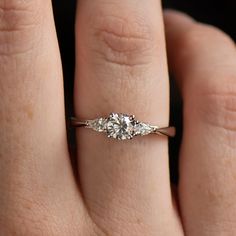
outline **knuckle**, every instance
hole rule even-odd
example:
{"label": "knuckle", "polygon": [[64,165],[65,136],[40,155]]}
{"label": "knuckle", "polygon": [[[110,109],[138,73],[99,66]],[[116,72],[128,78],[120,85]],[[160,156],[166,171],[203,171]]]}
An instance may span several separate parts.
{"label": "knuckle", "polygon": [[215,77],[213,81],[209,81],[203,85],[197,86],[194,88],[195,94],[194,98],[198,98],[195,104],[197,107],[197,111],[200,112],[201,118],[208,124],[217,128],[223,130],[226,136],[224,140],[232,147],[236,148],[236,141],[235,143],[236,137],[236,88],[235,77],[228,77],[225,79]]}
{"label": "knuckle", "polygon": [[32,1],[28,0],[21,1],[23,0],[0,0],[0,31],[2,32],[6,31],[7,32],[22,30],[27,29],[33,26],[37,25],[42,18],[42,14],[40,14],[42,6],[41,5],[43,4],[40,4],[40,0],[36,0]]}
{"label": "knuckle", "polygon": [[235,48],[235,44],[233,40],[225,33],[218,28],[217,27],[205,24],[197,23],[192,26],[189,30],[182,34],[182,35],[179,41],[181,45],[184,48],[191,49],[188,51],[196,50],[197,52],[199,48],[202,48],[202,43],[211,41],[216,42],[220,42],[221,44],[233,46],[234,50]]}
{"label": "knuckle", "polygon": [[27,51],[31,48],[33,43],[35,43],[32,36],[35,36],[36,34],[35,30],[42,20],[42,14],[40,14],[42,9],[42,5],[39,0],[29,1],[31,0],[0,0],[0,55],[5,55],[21,53]]}
{"label": "knuckle", "polygon": [[119,65],[129,66],[133,66],[145,64],[149,61],[150,53],[155,45],[154,40],[154,36],[153,31],[149,25],[146,19],[142,17],[135,13],[132,13],[128,16],[115,12],[110,12],[105,9],[104,8],[97,16],[88,18],[89,28],[91,25],[91,32],[90,32],[92,52],[97,54],[97,57],[108,62]]}

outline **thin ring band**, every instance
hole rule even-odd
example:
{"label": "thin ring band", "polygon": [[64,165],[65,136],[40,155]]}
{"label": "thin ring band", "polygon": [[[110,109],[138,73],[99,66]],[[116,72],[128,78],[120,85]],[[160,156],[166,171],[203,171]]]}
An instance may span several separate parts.
{"label": "thin ring band", "polygon": [[143,136],[153,134],[170,137],[174,137],[176,133],[175,127],[164,127],[160,128],[159,126],[149,124],[136,120],[134,115],[129,115],[118,113],[110,113],[109,117],[103,118],[98,118],[93,120],[89,120],[81,121],[73,116],[71,119],[71,125],[78,128],[83,127],[92,129],[95,131],[100,132],[107,133],[108,137],[120,140],[125,140],[134,138],[136,136]]}

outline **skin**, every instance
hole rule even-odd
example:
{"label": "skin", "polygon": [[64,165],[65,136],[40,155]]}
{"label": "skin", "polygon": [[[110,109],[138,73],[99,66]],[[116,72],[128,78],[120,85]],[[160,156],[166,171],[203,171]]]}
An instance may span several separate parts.
{"label": "skin", "polygon": [[124,142],[108,139],[103,135],[84,129],[77,130],[77,142],[78,176],[74,176],[70,160],[66,136],[62,70],[50,0],[0,0],[0,201],[0,235],[7,236],[17,235],[22,236],[60,235],[107,236],[127,235],[132,236],[170,236],[232,236],[236,234],[236,209],[235,204],[236,184],[236,140],[236,55],[234,42],[221,31],[211,26],[204,25],[179,12],[168,11],[163,14],[160,1],[154,0],[141,1],[129,0],[81,0],[78,4],[76,24],[75,114],[83,120],[108,115],[111,111],[135,114],[138,119],[162,126],[169,126],[169,89],[167,59],[171,73],[175,76],[181,92],[184,103],[184,132],[180,156],[180,182],[178,188],[178,198],[172,196],[169,174],[168,151],[168,138],[149,136]]}

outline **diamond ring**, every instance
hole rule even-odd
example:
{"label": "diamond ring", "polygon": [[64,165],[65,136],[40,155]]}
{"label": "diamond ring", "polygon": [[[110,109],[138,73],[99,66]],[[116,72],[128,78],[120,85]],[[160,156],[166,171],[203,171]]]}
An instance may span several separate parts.
{"label": "diamond ring", "polygon": [[71,118],[71,122],[74,127],[82,127],[89,128],[95,131],[100,132],[106,133],[109,138],[113,138],[119,140],[129,140],[137,136],[143,136],[147,135],[152,134],[160,135],[170,137],[174,137],[176,132],[175,127],[167,127],[161,128],[157,126],[148,124],[140,121],[136,120],[134,115],[130,115],[119,113],[112,113],[107,117],[103,118],[99,118],[92,120],[80,121],[76,118]]}

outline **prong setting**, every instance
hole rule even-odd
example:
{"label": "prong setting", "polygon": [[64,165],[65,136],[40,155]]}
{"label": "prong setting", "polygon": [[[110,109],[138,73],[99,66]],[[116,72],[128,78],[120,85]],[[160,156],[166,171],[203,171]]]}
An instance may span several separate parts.
{"label": "prong setting", "polygon": [[86,122],[87,126],[87,128],[91,128],[96,131],[98,132],[102,132],[106,133],[108,138],[111,138],[119,140],[130,140],[134,138],[136,136],[142,136],[147,135],[154,132],[157,128],[157,127],[141,122],[137,120],[136,120],[134,115],[130,115],[119,113],[112,113],[106,118],[99,118],[94,120],[90,120]]}
{"label": "prong setting", "polygon": [[135,115],[130,115],[130,120],[135,120]]}

